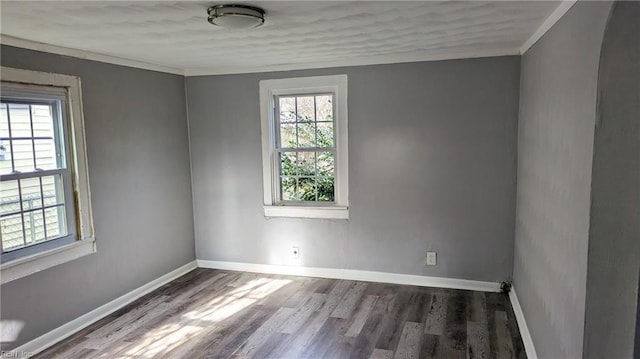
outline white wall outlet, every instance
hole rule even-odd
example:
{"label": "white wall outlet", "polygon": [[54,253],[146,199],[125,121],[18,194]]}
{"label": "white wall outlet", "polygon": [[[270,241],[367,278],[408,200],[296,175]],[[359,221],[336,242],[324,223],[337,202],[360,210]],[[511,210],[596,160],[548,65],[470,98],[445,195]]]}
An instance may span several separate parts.
{"label": "white wall outlet", "polygon": [[298,259],[300,255],[300,251],[298,247],[292,247],[291,250],[291,257],[294,259]]}
{"label": "white wall outlet", "polygon": [[427,252],[427,265],[434,266],[436,265],[436,252]]}

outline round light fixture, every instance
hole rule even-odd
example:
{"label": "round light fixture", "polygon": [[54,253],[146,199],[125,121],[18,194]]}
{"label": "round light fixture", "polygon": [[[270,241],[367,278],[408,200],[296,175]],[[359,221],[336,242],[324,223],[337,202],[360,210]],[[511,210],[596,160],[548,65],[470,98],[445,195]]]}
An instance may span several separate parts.
{"label": "round light fixture", "polygon": [[216,5],[208,8],[208,22],[214,25],[229,29],[247,29],[261,26],[264,22],[264,10],[260,8],[244,5],[230,5]]}

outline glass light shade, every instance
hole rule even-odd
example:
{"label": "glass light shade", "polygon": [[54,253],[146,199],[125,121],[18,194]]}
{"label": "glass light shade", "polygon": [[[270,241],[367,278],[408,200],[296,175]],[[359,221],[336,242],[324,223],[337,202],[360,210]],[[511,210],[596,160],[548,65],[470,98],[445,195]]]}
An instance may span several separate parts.
{"label": "glass light shade", "polygon": [[211,24],[233,30],[254,28],[260,26],[264,23],[264,12],[262,9],[254,7],[242,5],[216,5],[208,9],[208,20]]}

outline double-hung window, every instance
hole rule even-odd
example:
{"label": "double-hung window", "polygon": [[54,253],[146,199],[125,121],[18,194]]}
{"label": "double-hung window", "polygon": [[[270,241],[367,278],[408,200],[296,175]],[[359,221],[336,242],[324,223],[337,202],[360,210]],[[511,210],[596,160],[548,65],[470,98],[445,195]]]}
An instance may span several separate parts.
{"label": "double-hung window", "polygon": [[347,90],[347,75],[329,76],[266,80],[260,82],[263,143],[264,208],[265,216],[348,219]]}
{"label": "double-hung window", "polygon": [[92,226],[81,110],[79,80],[75,77],[6,68],[2,68],[0,103],[0,241],[3,283],[94,251]]}

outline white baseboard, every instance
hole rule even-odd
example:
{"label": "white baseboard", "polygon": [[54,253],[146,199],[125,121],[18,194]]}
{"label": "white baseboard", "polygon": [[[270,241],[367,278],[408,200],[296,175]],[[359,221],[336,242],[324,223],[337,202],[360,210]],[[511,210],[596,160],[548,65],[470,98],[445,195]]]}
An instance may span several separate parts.
{"label": "white baseboard", "polygon": [[176,269],[101,306],[69,322],[8,352],[27,353],[34,355],[46,349],[60,341],[72,335],[130,303],[143,296],[185,274],[197,268],[196,262],[192,261]]}
{"label": "white baseboard", "polygon": [[509,295],[510,299],[514,312],[518,325],[521,337],[523,341],[527,358],[532,359],[537,359],[537,355],[530,332],[528,328],[524,314],[522,308],[520,304],[514,287],[512,286]]}
{"label": "white baseboard", "polygon": [[233,262],[201,260],[197,260],[198,267],[228,270],[252,272],[287,275],[363,281],[432,287],[434,287],[492,292],[500,292],[500,287],[499,283],[470,280],[392,273],[360,270],[328,268],[285,266],[260,264]]}

